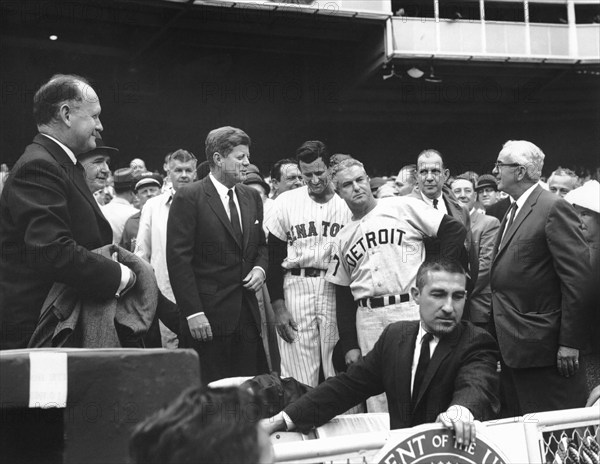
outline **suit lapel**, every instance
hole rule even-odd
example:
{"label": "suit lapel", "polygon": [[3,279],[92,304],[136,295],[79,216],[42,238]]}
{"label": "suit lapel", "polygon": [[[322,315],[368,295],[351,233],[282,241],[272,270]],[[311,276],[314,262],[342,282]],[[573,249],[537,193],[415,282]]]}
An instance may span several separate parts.
{"label": "suit lapel", "polygon": [[[533,207],[542,191],[542,187],[537,186],[530,195],[520,210],[517,211],[515,218],[510,228],[506,231],[505,238],[502,240],[502,234],[503,228],[501,228],[499,232],[498,249],[494,259],[501,254],[513,237],[525,219],[531,212]],[[508,213],[503,220],[504,226],[506,223]]]}
{"label": "suit lapel", "polygon": [[241,249],[246,249],[249,239],[250,232],[252,225],[252,219],[254,216],[250,199],[246,191],[245,191],[238,185],[235,190],[237,192],[237,196],[240,207],[241,216],[243,233],[243,248]]}
{"label": "suit lapel", "polygon": [[413,322],[406,322],[407,328],[406,336],[401,337],[398,341],[398,347],[399,354],[397,357],[398,367],[397,371],[399,376],[396,380],[399,386],[399,398],[411,398],[411,384],[412,378],[411,376],[412,364],[416,339],[418,333],[419,321],[415,321]]}
{"label": "suit lapel", "polygon": [[418,393],[417,399],[414,404],[414,410],[418,407],[434,376],[444,360],[450,354],[457,343],[463,327],[459,324],[453,332],[446,336],[440,339],[431,359],[421,385],[421,389]]}
{"label": "suit lapel", "polygon": [[85,180],[85,172],[82,165],[78,162],[74,165],[71,159],[63,149],[52,140],[39,133],[34,139],[34,142],[43,146],[55,159],[66,173],[69,178],[92,207],[96,215],[104,222],[109,225],[98,204],[92,194]]}
{"label": "suit lapel", "polygon": [[[226,212],[221,199],[211,179],[207,176],[202,181],[204,184],[204,188],[208,203],[212,210],[234,240],[241,248],[241,245],[235,236],[231,222]],[[240,208],[241,210],[241,203]]]}

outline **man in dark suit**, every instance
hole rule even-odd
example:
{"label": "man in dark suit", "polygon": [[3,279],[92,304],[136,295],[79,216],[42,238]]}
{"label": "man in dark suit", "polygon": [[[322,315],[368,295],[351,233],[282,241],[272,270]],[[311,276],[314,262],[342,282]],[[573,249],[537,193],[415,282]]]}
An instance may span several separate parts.
{"label": "man in dark suit", "polygon": [[499,355],[496,342],[489,333],[461,319],[466,296],[466,279],[464,271],[458,262],[440,259],[436,261],[426,261],[419,269],[417,276],[417,287],[410,290],[419,307],[420,321],[401,321],[388,325],[372,350],[362,359],[350,365],[347,372],[331,378],[264,423],[271,432],[293,427],[306,431],[325,422],[371,396],[385,392],[388,399],[391,429],[404,428],[438,420],[455,430],[458,444],[468,444],[475,439],[474,419],[485,420],[495,417],[499,409],[499,379],[496,366]]}
{"label": "man in dark suit", "polygon": [[[465,241],[465,247],[461,262],[468,271],[469,280],[467,286],[469,293],[473,288],[478,276],[478,256],[473,242],[471,230],[471,223],[469,212],[459,203],[445,183],[450,176],[450,172],[445,166],[441,153],[433,149],[428,149],[421,152],[417,159],[417,169],[416,173],[418,189],[414,189],[409,195],[420,200],[460,221],[467,230],[467,237]],[[440,255],[440,243],[438,239],[425,239],[426,256],[433,257]]]}
{"label": "man in dark suit", "polygon": [[251,376],[267,372],[266,358],[260,336],[261,319],[255,293],[264,283],[268,257],[263,227],[263,208],[260,196],[256,190],[240,183],[244,180],[249,163],[250,138],[241,130],[230,126],[212,130],[206,140],[206,155],[211,167],[211,173],[201,181],[179,188],[173,200],[167,226],[167,264],[174,295],[182,316],[182,324],[180,336],[181,346],[195,348],[200,357],[202,380],[207,383],[224,377]]}
{"label": "man in dark suit", "polygon": [[535,145],[526,141],[507,141],[500,152],[493,172],[498,178],[498,188],[511,196],[512,203],[500,226],[491,272],[492,306],[494,326],[502,357],[503,414],[512,416],[541,411],[580,407],[585,406],[586,390],[584,370],[580,368],[579,350],[583,348],[587,339],[585,302],[590,272],[587,248],[576,212],[569,203],[538,186],[545,154]]}
{"label": "man in dark suit", "polygon": [[479,212],[475,207],[477,196],[473,179],[466,174],[462,174],[455,179],[451,185],[452,191],[460,203],[464,205],[470,215],[472,238],[478,258],[478,278],[470,295],[468,305],[470,321],[479,326],[488,329],[490,320],[491,306],[490,271],[496,237],[499,229],[500,223],[497,219]]}
{"label": "man in dark suit", "polygon": [[86,295],[105,299],[118,295],[135,282],[135,276],[128,267],[89,251],[112,242],[112,231],[86,183],[83,167],[76,157],[96,147],[96,139],[103,128],[99,118],[101,108],[98,97],[88,82],[79,76],[69,75],[55,75],[37,91],[34,97],[34,116],[39,133],[27,148],[12,170],[0,200],[0,247],[2,254],[0,261],[0,349],[25,348],[36,325],[44,301],[54,282],[61,282],[76,288]]}

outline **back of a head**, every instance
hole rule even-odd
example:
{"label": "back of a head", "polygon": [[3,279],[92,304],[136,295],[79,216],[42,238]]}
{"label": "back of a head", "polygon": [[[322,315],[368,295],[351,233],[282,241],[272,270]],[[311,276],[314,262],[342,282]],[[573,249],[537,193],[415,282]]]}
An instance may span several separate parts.
{"label": "back of a head", "polygon": [[56,74],[47,82],[40,87],[35,94],[33,100],[33,115],[37,126],[50,124],[55,119],[62,104],[69,101],[82,101],[84,97],[82,94],[82,84],[90,87],[90,83],[83,77],[76,75],[72,75]]}
{"label": "back of a head", "polygon": [[136,426],[130,441],[130,454],[135,464],[204,464],[227,463],[254,464],[260,461],[263,450],[258,439],[261,409],[258,403],[250,393],[237,388],[209,389],[195,387],[184,392],[170,405],[154,414]]}
{"label": "back of a head", "polygon": [[302,162],[308,164],[312,163],[319,158],[321,158],[325,165],[329,167],[330,160],[330,156],[328,150],[326,146],[323,142],[319,141],[306,141],[297,149],[296,153],[296,157],[298,162]]}

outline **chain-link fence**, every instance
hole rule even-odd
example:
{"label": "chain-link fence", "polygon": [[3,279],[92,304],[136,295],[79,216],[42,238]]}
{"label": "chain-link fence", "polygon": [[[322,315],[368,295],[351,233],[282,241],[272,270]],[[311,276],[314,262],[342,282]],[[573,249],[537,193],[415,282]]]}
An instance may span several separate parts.
{"label": "chain-link fence", "polygon": [[566,428],[550,431],[546,431],[542,433],[543,439],[543,454],[546,464],[600,464],[599,427],[599,423],[573,428]]}

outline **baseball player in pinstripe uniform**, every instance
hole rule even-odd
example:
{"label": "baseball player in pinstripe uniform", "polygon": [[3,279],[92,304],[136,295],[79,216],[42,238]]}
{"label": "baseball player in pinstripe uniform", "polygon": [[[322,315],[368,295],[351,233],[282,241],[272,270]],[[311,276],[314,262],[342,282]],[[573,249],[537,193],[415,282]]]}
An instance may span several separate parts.
{"label": "baseball player in pinstripe uniform", "polygon": [[325,145],[317,140],[304,143],[297,151],[300,170],[307,185],[284,193],[275,200],[267,221],[270,268],[267,278],[267,283],[277,324],[278,342],[281,358],[281,376],[290,376],[307,385],[317,386],[319,378],[319,368],[321,364],[326,378],[335,375],[332,360],[333,349],[339,338],[335,313],[335,287],[324,279],[331,256],[332,244],[342,228],[350,219],[351,213],[345,202],[335,194],[329,176],[329,157]]}
{"label": "baseball player in pinstripe uniform", "polygon": [[[370,351],[388,324],[398,321],[420,319],[418,306],[409,295],[411,287],[416,287],[416,276],[419,267],[425,259],[424,237],[439,237],[444,255],[458,255],[466,235],[466,230],[457,220],[412,198],[404,197],[375,198],[370,188],[369,179],[362,164],[354,159],[343,161],[332,168],[332,180],[336,192],[348,205],[353,214],[352,220],[335,238],[335,251],[325,279],[336,285],[337,320],[346,363],[351,364]],[[387,402],[384,394],[368,399],[367,404],[369,412],[387,412]]]}

